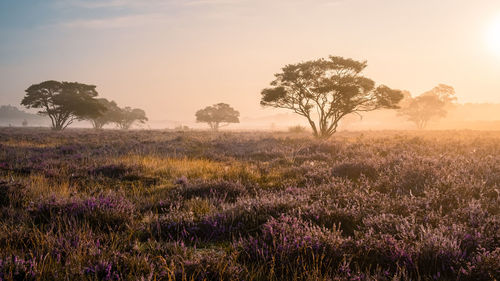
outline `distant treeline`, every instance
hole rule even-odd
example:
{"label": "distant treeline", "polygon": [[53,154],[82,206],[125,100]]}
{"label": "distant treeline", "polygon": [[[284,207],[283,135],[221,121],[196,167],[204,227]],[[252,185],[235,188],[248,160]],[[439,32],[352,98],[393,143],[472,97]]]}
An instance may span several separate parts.
{"label": "distant treeline", "polygon": [[455,108],[449,112],[449,118],[457,120],[462,120],[475,121],[479,120],[486,121],[495,121],[500,120],[500,104],[490,103],[467,103],[463,104],[456,104]]}
{"label": "distant treeline", "polygon": [[17,107],[10,105],[0,105],[0,126],[47,126],[48,122],[47,118],[43,116],[36,114],[29,113],[19,109]]}
{"label": "distant treeline", "polygon": [[[268,87],[262,90],[260,104],[265,107],[288,110],[302,119],[299,125],[306,124],[316,138],[327,139],[340,129],[344,130],[417,129],[473,129],[486,128],[497,129],[495,124],[481,124],[473,128],[466,127],[475,122],[490,122],[500,120],[500,104],[459,104],[454,87],[444,84],[439,84],[427,91],[414,96],[407,90],[393,89],[383,84],[379,84],[362,74],[368,62],[335,56],[315,60],[285,65]],[[116,102],[98,97],[96,86],[74,82],[49,80],[29,86],[20,104],[27,108],[38,109],[38,114],[48,117],[54,130],[63,130],[74,122],[89,121],[95,129],[101,129],[108,124],[112,124],[121,129],[129,129],[135,124],[145,124],[148,120],[144,109],[128,107],[119,107]],[[197,122],[207,123],[213,131],[233,123],[240,123],[240,112],[228,104],[220,102],[199,110],[195,114]],[[29,122],[25,112],[9,106],[6,110],[9,116],[26,116],[21,125],[27,126]],[[273,130],[276,126],[274,119],[269,127]],[[291,130],[296,131],[300,127],[296,127]]]}
{"label": "distant treeline", "polygon": [[0,108],[0,119],[5,120],[18,120],[26,119],[30,120],[37,119],[42,119],[42,117],[38,115],[29,113],[26,112],[21,110],[14,106],[10,105],[1,105]]}
{"label": "distant treeline", "polygon": [[[428,127],[430,129],[463,129],[486,130],[500,130],[500,104],[492,103],[454,103],[452,107],[448,108],[446,116],[441,119],[431,120]],[[346,117],[340,129],[345,130],[369,130],[392,129],[415,129],[415,125],[409,121],[399,117],[397,111],[385,110],[365,113],[362,118],[354,115]]]}

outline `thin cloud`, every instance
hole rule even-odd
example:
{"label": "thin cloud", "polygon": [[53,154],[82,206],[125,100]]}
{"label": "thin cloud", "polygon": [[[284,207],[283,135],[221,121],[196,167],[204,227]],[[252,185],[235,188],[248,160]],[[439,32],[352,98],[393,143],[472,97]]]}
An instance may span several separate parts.
{"label": "thin cloud", "polygon": [[140,8],[150,8],[154,9],[166,7],[179,6],[179,7],[186,6],[200,6],[233,5],[248,2],[247,0],[140,0],[142,1],[134,0],[103,0],[99,1],[95,0],[72,0],[68,1],[63,1],[59,2],[59,6],[69,6],[87,9],[114,8],[125,8],[129,9]]}
{"label": "thin cloud", "polygon": [[185,1],[185,5],[188,6],[192,6],[211,5],[229,5],[240,4],[247,1],[241,0],[194,0],[190,1]]}
{"label": "thin cloud", "polygon": [[67,22],[60,24],[64,27],[71,28],[87,28],[91,29],[114,28],[121,28],[139,26],[163,23],[168,22],[164,15],[158,14],[140,14],[138,15],[132,15],[116,17],[112,17],[100,19],[84,19]]}
{"label": "thin cloud", "polygon": [[134,9],[137,8],[154,8],[170,6],[177,3],[182,2],[181,0],[140,0],[142,1],[134,0],[103,0],[99,1],[95,0],[71,0],[69,1],[65,1],[59,2],[59,6],[65,6],[81,8],[88,9],[116,8]]}
{"label": "thin cloud", "polygon": [[[251,2],[247,0],[149,0],[138,1],[134,0],[107,0],[99,1],[72,0],[63,3],[72,7],[88,9],[110,9],[119,8],[126,12],[126,15],[95,18],[91,18],[73,19],[56,25],[68,28],[84,28],[88,29],[121,28],[140,26],[158,25],[174,19],[168,16],[172,10],[177,14],[194,12],[198,14],[203,9],[205,13],[198,15],[207,18],[226,18],[230,15],[238,14],[241,9],[245,9],[249,4],[262,5],[267,5],[267,2],[262,0],[255,0]],[[305,2],[302,0],[287,0],[278,5],[295,5],[299,4],[316,5],[335,6],[344,2],[346,0],[324,0],[313,3]],[[273,3],[277,5],[280,1]],[[212,9],[215,7],[220,9]]]}
{"label": "thin cloud", "polygon": [[118,0],[96,1],[89,1],[77,0],[73,0],[65,3],[70,4],[68,5],[81,8],[94,9],[98,8],[117,7],[128,6],[130,3],[130,1],[122,0]]}
{"label": "thin cloud", "polygon": [[322,4],[325,6],[331,7],[332,6],[338,6],[342,4],[343,4],[344,1],[342,0],[333,0],[331,1],[326,1]]}

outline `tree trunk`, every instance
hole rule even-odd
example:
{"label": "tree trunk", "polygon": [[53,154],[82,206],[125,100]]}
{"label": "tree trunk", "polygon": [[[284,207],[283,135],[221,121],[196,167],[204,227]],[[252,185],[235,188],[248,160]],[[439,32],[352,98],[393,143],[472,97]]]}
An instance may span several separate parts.
{"label": "tree trunk", "polygon": [[217,122],[212,122],[214,123],[210,123],[210,126],[213,132],[218,132],[219,130],[219,123]]}
{"label": "tree trunk", "polygon": [[303,115],[307,118],[310,125],[313,131],[313,135],[316,137],[318,137],[318,131],[316,125],[312,119],[307,115]]}
{"label": "tree trunk", "polygon": [[[52,129],[56,131],[62,131],[71,123],[67,123],[70,117],[69,115],[64,115],[63,117],[61,114],[57,114],[53,116],[54,123],[53,121],[53,124]],[[69,121],[69,122],[73,121],[71,120]]]}
{"label": "tree trunk", "polygon": [[324,131],[326,132],[320,132],[322,133],[318,136],[316,137],[319,139],[325,140],[330,138],[333,134],[333,132],[328,132]]}
{"label": "tree trunk", "polygon": [[319,139],[321,139],[325,140],[329,138],[335,133],[337,126],[335,123],[330,124],[326,121],[328,120],[321,120],[320,123],[320,130],[319,135],[318,133],[316,137]]}
{"label": "tree trunk", "polygon": [[61,131],[63,130],[63,126],[61,124],[57,124],[51,128],[55,131]]}
{"label": "tree trunk", "polygon": [[94,129],[97,130],[101,130],[103,128],[104,124],[101,122],[95,120],[91,120],[91,122],[93,126]]}

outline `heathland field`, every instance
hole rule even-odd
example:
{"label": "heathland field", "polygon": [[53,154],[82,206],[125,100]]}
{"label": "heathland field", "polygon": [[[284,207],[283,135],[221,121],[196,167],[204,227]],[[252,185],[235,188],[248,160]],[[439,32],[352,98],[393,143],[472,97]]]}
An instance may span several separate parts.
{"label": "heathland field", "polygon": [[302,135],[259,133],[217,133],[193,132],[68,130],[61,132],[39,129],[0,129],[0,280],[491,280],[500,279],[500,132],[451,131],[445,132],[386,132],[340,133],[325,142]]}

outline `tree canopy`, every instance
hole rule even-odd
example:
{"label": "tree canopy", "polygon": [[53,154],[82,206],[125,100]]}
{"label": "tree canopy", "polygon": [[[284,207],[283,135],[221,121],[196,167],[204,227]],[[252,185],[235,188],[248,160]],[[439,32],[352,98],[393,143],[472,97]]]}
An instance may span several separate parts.
{"label": "tree canopy", "polygon": [[414,98],[410,96],[406,97],[405,102],[399,111],[399,115],[405,116],[409,121],[414,122],[418,129],[424,129],[431,120],[445,117],[447,114],[447,110],[453,103],[456,100],[454,87],[442,84],[440,84],[429,91],[428,91]]}
{"label": "tree canopy", "polygon": [[457,99],[455,95],[455,89],[451,86],[443,84],[440,84],[428,91],[420,95],[423,96],[431,96],[433,95],[438,97],[441,101],[445,103],[446,107],[454,103]]}
{"label": "tree canopy", "polygon": [[76,120],[86,119],[90,116],[94,117],[99,116],[106,110],[96,99],[97,95],[96,86],[83,84],[75,82],[60,82],[51,80],[32,85],[26,90],[26,94],[20,104],[30,108],[36,108],[40,109],[39,114],[48,116],[52,123],[53,130],[62,130],[71,124]]}
{"label": "tree canopy", "polygon": [[239,123],[239,115],[241,114],[229,105],[224,103],[219,103],[212,106],[209,106],[196,112],[196,121],[198,122],[207,123],[213,131],[217,131],[220,127],[229,125],[231,123]]}
{"label": "tree canopy", "polygon": [[363,70],[367,67],[367,63],[337,56],[330,56],[329,58],[310,61],[294,64],[289,64],[282,68],[282,72],[275,75],[276,79],[271,82],[271,87],[261,91],[261,105],[266,106],[288,109],[306,118],[310,125],[315,136],[319,138],[327,138],[336,132],[340,120],[349,114],[357,114],[382,108],[393,109],[398,108],[397,104],[403,97],[401,91],[391,89],[384,85],[376,87],[374,81],[362,75]]}
{"label": "tree canopy", "polygon": [[92,124],[95,129],[101,129],[107,124],[120,122],[121,114],[121,110],[118,106],[115,101],[110,101],[104,98],[101,98],[96,100],[106,109],[101,115],[93,116],[88,116],[86,117]]}
{"label": "tree canopy", "polygon": [[117,124],[117,126],[121,129],[127,130],[130,129],[132,125],[136,122],[138,122],[144,124],[148,119],[144,110],[137,108],[126,107],[118,110],[116,118],[113,122]]}

